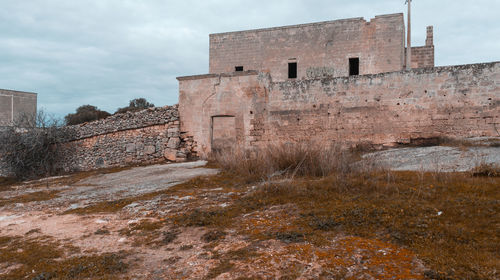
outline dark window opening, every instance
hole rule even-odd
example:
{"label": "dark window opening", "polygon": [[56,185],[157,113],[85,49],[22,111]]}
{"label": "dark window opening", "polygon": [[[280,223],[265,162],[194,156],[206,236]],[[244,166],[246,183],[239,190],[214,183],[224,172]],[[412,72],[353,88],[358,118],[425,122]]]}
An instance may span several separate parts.
{"label": "dark window opening", "polygon": [[359,58],[350,58],[349,61],[349,76],[358,75],[359,75]]}
{"label": "dark window opening", "polygon": [[292,79],[297,78],[297,63],[295,62],[291,63],[288,63],[288,78]]}
{"label": "dark window opening", "polygon": [[242,66],[236,66],[235,69],[236,72],[240,72],[244,70],[244,67]]}

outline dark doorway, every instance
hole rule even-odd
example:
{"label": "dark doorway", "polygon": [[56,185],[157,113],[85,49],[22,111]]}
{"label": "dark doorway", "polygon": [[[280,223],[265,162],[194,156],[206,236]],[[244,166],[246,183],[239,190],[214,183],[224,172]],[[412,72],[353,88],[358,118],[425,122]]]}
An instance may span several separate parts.
{"label": "dark doorway", "polygon": [[293,79],[297,78],[297,63],[295,62],[291,63],[288,63],[288,77],[289,79]]}
{"label": "dark doorway", "polygon": [[244,70],[243,66],[236,66],[235,69],[236,72],[240,72]]}
{"label": "dark doorway", "polygon": [[349,58],[349,76],[359,75],[359,58]]}

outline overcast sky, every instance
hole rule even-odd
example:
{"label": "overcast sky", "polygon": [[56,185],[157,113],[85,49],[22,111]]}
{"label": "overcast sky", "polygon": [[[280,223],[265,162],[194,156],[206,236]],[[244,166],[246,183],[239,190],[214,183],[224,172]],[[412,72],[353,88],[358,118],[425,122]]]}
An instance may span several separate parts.
{"label": "overcast sky", "polygon": [[[208,73],[208,34],[215,33],[305,23],[355,17],[371,18],[376,15],[405,12],[404,0],[252,0],[199,0],[81,0],[77,1],[59,0],[0,0],[0,88],[34,92],[38,93],[38,107],[61,117],[84,104],[90,104],[113,113],[118,107],[126,106],[129,100],[138,97],[144,97],[158,106],[176,104],[178,99],[177,76]],[[434,25],[434,43],[436,47],[436,65],[449,65],[496,61],[500,60],[500,0],[414,0],[412,6],[412,45],[425,45],[425,29],[427,25]]]}

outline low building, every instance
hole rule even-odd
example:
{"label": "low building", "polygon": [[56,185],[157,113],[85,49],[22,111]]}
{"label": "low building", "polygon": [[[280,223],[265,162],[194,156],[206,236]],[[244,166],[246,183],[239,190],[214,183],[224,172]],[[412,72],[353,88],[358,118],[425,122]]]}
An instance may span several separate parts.
{"label": "low building", "polygon": [[0,89],[0,126],[11,126],[15,124],[20,121],[24,121],[28,119],[34,120],[37,112],[37,94],[35,93],[10,90]]}

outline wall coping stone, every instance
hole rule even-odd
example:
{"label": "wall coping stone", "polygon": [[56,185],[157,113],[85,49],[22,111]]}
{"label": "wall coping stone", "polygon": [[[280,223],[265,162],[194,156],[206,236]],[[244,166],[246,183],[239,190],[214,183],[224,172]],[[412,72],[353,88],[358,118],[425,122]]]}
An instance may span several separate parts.
{"label": "wall coping stone", "polygon": [[216,74],[209,74],[195,75],[179,77],[175,78],[179,81],[192,80],[196,80],[212,78],[223,77],[232,77],[245,76],[258,75],[260,71],[252,70],[246,70],[248,71],[231,72]]}
{"label": "wall coping stone", "polygon": [[[236,31],[217,33],[209,34],[210,38],[215,37],[232,34],[241,34],[248,33],[265,32],[270,31],[283,30],[297,28],[301,28],[313,26],[320,26],[328,24],[346,22],[358,21],[367,22],[363,17],[354,17],[356,18],[351,18],[334,20],[318,22],[301,24],[291,25],[276,27],[253,29],[241,31]],[[403,16],[403,13],[392,13],[394,14],[376,15],[373,19],[380,18],[399,17]]]}

